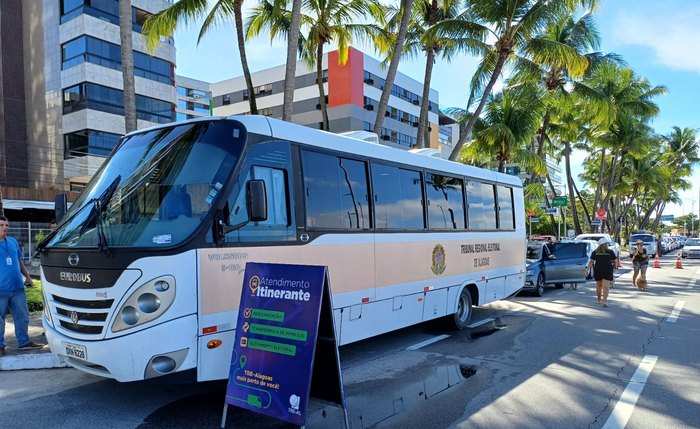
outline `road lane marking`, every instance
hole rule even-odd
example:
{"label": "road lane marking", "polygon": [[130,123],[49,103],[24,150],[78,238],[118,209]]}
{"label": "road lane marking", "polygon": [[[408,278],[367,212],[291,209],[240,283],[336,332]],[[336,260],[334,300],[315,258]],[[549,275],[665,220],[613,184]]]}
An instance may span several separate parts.
{"label": "road lane marking", "polygon": [[667,319],[666,321],[669,323],[676,323],[676,322],[685,303],[685,301],[683,300],[679,300],[674,307],[671,314]]}
{"label": "road lane marking", "polygon": [[424,341],[413,345],[406,348],[406,350],[409,350],[414,351],[426,346],[442,340],[449,337],[451,335],[444,334]]}
{"label": "road lane marking", "polygon": [[696,280],[694,277],[691,281],[690,279],[689,285],[688,283],[687,289],[689,289],[693,288],[696,282]]}
{"label": "road lane marking", "polygon": [[477,322],[475,322],[467,326],[467,328],[474,328],[483,325],[487,323],[493,322],[495,320],[492,318],[488,318]]}
{"label": "road lane marking", "polygon": [[643,358],[612,412],[602,429],[621,429],[625,427],[631,416],[635,406],[644,387],[647,379],[658,360],[658,356],[652,355],[648,355]]}

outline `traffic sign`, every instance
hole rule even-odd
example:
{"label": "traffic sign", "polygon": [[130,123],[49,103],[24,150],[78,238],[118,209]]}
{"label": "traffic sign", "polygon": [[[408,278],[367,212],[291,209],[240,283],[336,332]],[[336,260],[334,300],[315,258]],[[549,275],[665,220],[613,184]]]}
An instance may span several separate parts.
{"label": "traffic sign", "polygon": [[607,213],[603,208],[599,208],[596,212],[595,217],[596,220],[607,220]]}
{"label": "traffic sign", "polygon": [[557,196],[552,199],[552,207],[566,207],[568,204],[568,197],[564,196]]}
{"label": "traffic sign", "polygon": [[531,223],[537,223],[539,222],[539,218],[535,217],[531,217],[530,220]]}
{"label": "traffic sign", "polygon": [[559,208],[555,207],[553,207],[545,210],[545,214],[550,215],[558,215],[559,213]]}
{"label": "traffic sign", "polygon": [[675,216],[673,215],[663,215],[658,219],[661,221],[673,221],[675,218]]}
{"label": "traffic sign", "polygon": [[536,215],[536,211],[534,210],[527,210],[527,216],[530,217],[535,217]]}
{"label": "traffic sign", "polygon": [[589,223],[592,225],[601,225],[602,221],[600,220],[593,220]]}

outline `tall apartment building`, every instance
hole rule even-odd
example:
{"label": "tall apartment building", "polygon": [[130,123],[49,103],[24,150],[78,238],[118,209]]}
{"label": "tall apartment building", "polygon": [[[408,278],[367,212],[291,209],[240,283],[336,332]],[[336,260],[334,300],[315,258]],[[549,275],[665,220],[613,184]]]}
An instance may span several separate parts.
{"label": "tall apartment building", "polygon": [[[325,53],[322,61],[324,88],[327,98],[330,132],[342,132],[363,130],[372,131],[376,116],[376,110],[385,81],[386,70],[380,67],[379,61],[356,49],[350,48],[347,62],[343,65],[338,64],[338,51]],[[416,144],[417,130],[423,84],[401,73],[397,73],[389,101],[389,107],[380,136],[380,142],[387,145],[405,149],[413,148]],[[299,61],[296,70],[293,122],[320,129],[321,117],[316,69]],[[278,118],[282,116],[283,93],[285,66],[280,66],[256,72],[252,76],[259,113]],[[248,95],[243,76],[211,84],[214,114],[223,116],[249,113]],[[440,150],[438,92],[431,89],[429,119],[431,128],[430,137],[430,147]]]}
{"label": "tall apartment building", "polygon": [[[123,102],[118,6],[118,0],[1,0],[0,5],[0,71],[0,180],[4,199],[26,201],[26,207],[39,200],[52,201],[54,193],[81,189],[124,133]],[[172,4],[172,0],[132,0],[133,42],[138,128],[175,120],[175,49],[171,39],[166,40],[153,52],[148,52],[140,29],[148,16]]]}
{"label": "tall apartment building", "polygon": [[178,75],[176,75],[177,97],[176,120],[181,121],[198,117],[211,116],[211,98],[210,83]]}

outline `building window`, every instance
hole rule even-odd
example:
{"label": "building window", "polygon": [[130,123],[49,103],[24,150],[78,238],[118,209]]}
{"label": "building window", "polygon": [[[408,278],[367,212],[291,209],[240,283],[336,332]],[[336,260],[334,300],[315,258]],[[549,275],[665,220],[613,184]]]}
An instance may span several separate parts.
{"label": "building window", "polygon": [[225,105],[229,105],[231,101],[230,99],[230,95],[224,95],[223,97],[222,104]]}
{"label": "building window", "polygon": [[89,155],[107,157],[119,142],[122,135],[94,130],[82,130],[76,132],[64,135],[64,158],[67,159]]}
{"label": "building window", "polygon": [[[61,0],[61,15],[60,22],[64,23],[73,19],[83,14],[91,16],[118,26],[119,24],[119,12],[118,1],[114,0]],[[132,27],[135,32],[141,33],[144,21],[152,15],[148,12],[132,7]]]}
{"label": "building window", "polygon": [[[79,64],[86,62],[121,71],[121,51],[120,46],[89,36],[81,36],[62,45],[62,69],[64,70]],[[170,85],[174,84],[173,67],[172,63],[134,50],[134,75]]]}
{"label": "building window", "polygon": [[[63,90],[63,113],[67,114],[84,109],[91,109],[124,116],[124,108],[123,91],[91,83],[82,83]],[[136,94],[136,102],[137,118],[152,122],[165,123],[174,121],[174,105],[165,101]]]}

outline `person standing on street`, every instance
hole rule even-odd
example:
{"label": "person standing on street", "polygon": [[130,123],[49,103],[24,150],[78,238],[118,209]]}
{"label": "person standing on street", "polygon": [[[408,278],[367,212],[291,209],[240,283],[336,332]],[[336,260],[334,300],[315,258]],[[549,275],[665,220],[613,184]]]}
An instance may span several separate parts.
{"label": "person standing on street", "polygon": [[[637,287],[642,290],[646,290],[646,273],[649,262],[649,256],[646,250],[643,246],[643,240],[636,240],[635,247],[632,258],[633,262],[633,286]],[[641,274],[640,281],[638,285],[637,278]]]}
{"label": "person standing on street", "polygon": [[604,308],[608,306],[607,301],[609,291],[609,287],[614,278],[613,273],[617,257],[613,250],[609,249],[609,240],[606,238],[600,238],[598,242],[599,246],[592,254],[584,275],[588,277],[592,267],[595,266],[594,273],[594,278],[596,282],[596,303],[602,304]]}
{"label": "person standing on street", "polygon": [[13,238],[8,236],[9,223],[6,217],[0,215],[0,315],[2,319],[0,323],[0,357],[5,354],[4,336],[5,332],[5,317],[9,308],[13,318],[15,329],[15,335],[17,339],[19,348],[39,348],[43,347],[32,342],[28,336],[29,314],[25,286],[32,287],[32,281],[28,272],[22,261],[22,254],[18,242]]}

